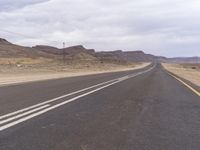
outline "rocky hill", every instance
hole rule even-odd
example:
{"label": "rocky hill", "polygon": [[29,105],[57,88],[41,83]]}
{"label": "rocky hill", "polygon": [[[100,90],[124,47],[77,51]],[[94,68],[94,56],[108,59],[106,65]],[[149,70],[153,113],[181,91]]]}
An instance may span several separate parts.
{"label": "rocky hill", "polygon": [[95,50],[91,49],[87,49],[81,45],[73,46],[61,49],[54,47],[43,45],[38,45],[31,48],[33,48],[33,49],[41,51],[48,53],[54,54],[57,55],[64,55],[62,54],[69,55],[74,55],[79,53],[83,53],[94,54],[95,52]]}
{"label": "rocky hill", "polygon": [[53,55],[39,51],[33,49],[29,47],[25,47],[13,44],[4,39],[0,38],[0,65],[19,66],[37,64],[45,64],[50,62],[53,61],[54,57]]}
{"label": "rocky hill", "polygon": [[173,58],[168,58],[166,62],[179,63],[200,63],[200,57],[177,57]]}
{"label": "rocky hill", "polygon": [[94,52],[96,51],[93,49],[86,49],[84,46],[80,45],[68,47],[63,49],[59,49],[55,47],[45,46],[38,45],[38,46],[33,47],[34,49],[48,53],[59,55],[72,56],[74,56],[80,53],[85,54],[90,57],[95,57],[101,61],[107,61],[112,62],[110,61],[117,62],[145,62],[154,61],[156,58],[156,56],[148,54],[146,54],[142,51],[124,51],[120,50],[110,51]]}
{"label": "rocky hill", "polygon": [[40,51],[51,54],[58,55],[62,54],[62,52],[60,51],[61,50],[55,47],[44,45],[37,45],[33,47],[32,48],[36,51]]}
{"label": "rocky hill", "polygon": [[0,57],[3,58],[11,58],[18,57],[16,58],[22,57],[31,58],[46,57],[50,57],[50,55],[46,53],[39,51],[33,50],[33,49],[29,47],[25,47],[13,44],[9,42],[5,39],[0,38]]}
{"label": "rocky hill", "polygon": [[[159,57],[149,54],[146,54],[142,51],[127,51],[118,50],[114,51],[110,51],[100,52],[96,53],[98,57],[113,58],[117,60],[121,60],[131,62],[149,62],[157,60]],[[165,58],[164,56],[163,58]]]}
{"label": "rocky hill", "polygon": [[147,54],[140,50],[136,51],[124,51],[120,50],[110,51],[95,52],[95,50],[93,49],[88,49],[81,45],[78,45],[65,48],[61,49],[54,47],[46,45],[37,45],[33,47],[25,47],[13,44],[9,42],[5,39],[0,38],[0,57],[3,58],[19,58],[19,57],[35,59],[40,58],[46,58],[55,60],[56,59],[65,59],[70,61],[73,60],[86,60],[88,61],[93,60],[103,62],[112,62],[116,63],[133,62],[150,62],[155,61],[164,62],[185,63],[195,63],[200,62],[200,58],[199,57],[177,58],[168,58],[160,56],[156,56],[149,54]]}

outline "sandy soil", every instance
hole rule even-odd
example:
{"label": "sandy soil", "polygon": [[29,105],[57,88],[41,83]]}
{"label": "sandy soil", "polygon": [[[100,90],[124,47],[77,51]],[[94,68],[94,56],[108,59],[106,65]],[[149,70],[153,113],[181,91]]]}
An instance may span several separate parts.
{"label": "sandy soil", "polygon": [[126,66],[112,66],[102,67],[98,67],[83,69],[76,67],[77,68],[64,69],[60,70],[57,69],[53,70],[51,69],[49,70],[31,69],[30,72],[24,71],[23,69],[20,71],[12,69],[8,69],[7,71],[4,71],[5,69],[0,70],[0,84],[1,86],[5,85],[21,83],[25,82],[29,82],[43,80],[53,79],[69,77],[76,76],[87,75],[92,74],[96,74],[108,72],[113,72],[130,70],[137,69],[144,67],[150,64],[151,63],[140,63],[142,64],[138,64]]}
{"label": "sandy soil", "polygon": [[189,81],[190,81],[198,86],[200,86],[200,64],[192,64],[194,65],[190,64],[162,64],[164,67],[165,68],[169,71]]}

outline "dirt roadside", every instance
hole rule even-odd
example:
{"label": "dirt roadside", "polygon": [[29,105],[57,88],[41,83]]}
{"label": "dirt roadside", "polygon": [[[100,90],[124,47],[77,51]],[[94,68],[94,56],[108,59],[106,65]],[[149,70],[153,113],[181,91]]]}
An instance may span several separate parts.
{"label": "dirt roadside", "polygon": [[140,63],[142,64],[138,64],[127,66],[112,66],[102,69],[104,68],[88,69],[71,69],[64,71],[44,71],[36,70],[28,72],[22,72],[24,71],[18,72],[13,71],[9,72],[1,73],[0,76],[0,86],[3,86],[13,84],[17,84],[27,82],[39,81],[44,80],[55,79],[68,77],[79,76],[87,75],[104,73],[109,72],[114,72],[130,70],[142,68],[149,65],[151,63]]}
{"label": "dirt roadside", "polygon": [[165,63],[162,64],[165,69],[175,74],[180,77],[189,81],[200,87],[200,64],[163,64]]}

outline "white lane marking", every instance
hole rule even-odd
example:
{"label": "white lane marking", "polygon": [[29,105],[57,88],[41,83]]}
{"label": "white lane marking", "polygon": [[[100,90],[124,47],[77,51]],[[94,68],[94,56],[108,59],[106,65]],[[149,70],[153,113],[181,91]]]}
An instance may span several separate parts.
{"label": "white lane marking", "polygon": [[[39,103],[35,105],[33,105],[29,107],[13,112],[5,115],[0,116],[0,120],[14,115],[18,114],[22,112],[27,111],[34,108],[38,107],[42,105],[46,105],[45,104],[53,102],[69,96],[80,93],[80,92],[84,92],[85,91],[96,87],[99,86],[106,84],[110,82],[113,82],[120,79],[127,78],[129,76],[127,76],[126,76],[122,77],[114,79],[104,82],[88,87],[74,92],[64,95],[51,99],[41,103]],[[132,77],[132,75],[128,75],[131,77]]]}
{"label": "white lane marking", "polygon": [[45,113],[56,108],[71,102],[76,100],[80,98],[88,95],[95,92],[110,86],[123,81],[133,77],[135,77],[139,75],[143,74],[150,71],[150,70],[154,69],[156,65],[154,65],[154,66],[147,70],[136,74],[131,76],[132,77],[127,78],[121,77],[123,78],[118,78],[118,80],[116,81],[101,87],[86,93],[80,95],[76,97],[75,97],[63,102],[50,107],[35,113],[20,119],[7,124],[0,127],[0,131],[2,131],[8,128],[18,124],[35,117]]}
{"label": "white lane marking", "polygon": [[0,131],[4,130],[15,125],[30,119],[32,118],[40,115],[51,110],[66,104],[70,102],[74,101],[80,98],[95,92],[100,90],[104,88],[112,85],[121,81],[117,81],[115,82],[114,82],[105,86],[99,88],[86,93],[73,98],[63,102],[50,107],[40,111],[36,113],[32,114],[28,116],[12,122],[0,127]]}
{"label": "white lane marking", "polygon": [[22,117],[28,115],[32,113],[40,110],[46,108],[50,106],[51,105],[45,105],[43,106],[42,106],[38,108],[34,109],[30,111],[25,112],[25,113],[20,114],[13,117],[11,117],[7,119],[0,121],[0,125],[11,121]]}
{"label": "white lane marking", "polygon": [[111,80],[95,85],[79,90],[68,94],[57,97],[46,101],[41,103],[39,103],[35,105],[19,110],[5,115],[0,116],[0,119],[2,119],[15,115],[28,110],[38,107],[42,105],[46,105],[45,104],[53,102],[66,97],[82,92],[83,92],[90,89],[94,88],[98,86],[100,86],[107,83],[112,82],[118,79],[114,79],[112,80]]}

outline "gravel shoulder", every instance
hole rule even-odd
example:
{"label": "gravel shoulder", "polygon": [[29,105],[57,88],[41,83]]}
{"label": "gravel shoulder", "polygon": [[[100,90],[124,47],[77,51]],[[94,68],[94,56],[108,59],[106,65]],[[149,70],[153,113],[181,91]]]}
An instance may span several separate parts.
{"label": "gravel shoulder", "polygon": [[185,79],[200,87],[200,64],[162,64],[165,69],[184,79]]}
{"label": "gravel shoulder", "polygon": [[111,72],[115,72],[131,70],[142,68],[147,66],[151,63],[141,63],[139,64],[132,65],[126,66],[108,66],[104,68],[100,67],[88,68],[80,68],[56,70],[49,70],[33,69],[29,71],[18,71],[11,69],[10,71],[6,72],[1,72],[0,77],[0,86],[8,85],[12,84],[16,84],[20,83],[37,81],[55,79],[69,77],[96,74]]}

